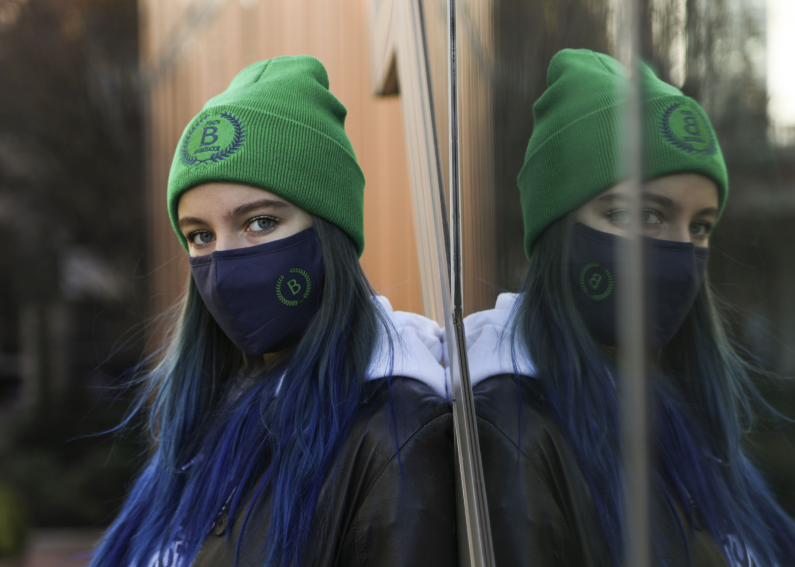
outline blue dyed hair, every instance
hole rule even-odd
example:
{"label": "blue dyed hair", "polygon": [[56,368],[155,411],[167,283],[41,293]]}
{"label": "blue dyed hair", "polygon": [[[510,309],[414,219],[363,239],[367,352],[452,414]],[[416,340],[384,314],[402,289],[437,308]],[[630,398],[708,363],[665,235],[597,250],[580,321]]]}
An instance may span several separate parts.
{"label": "blue dyed hair", "polygon": [[373,292],[360,267],[354,243],[337,226],[314,217],[322,249],[326,274],[321,304],[300,341],[272,367],[266,369],[261,358],[246,356],[231,343],[206,309],[192,278],[169,342],[156,365],[141,375],[139,399],[127,421],[142,413],[154,445],[149,459],[135,482],[119,514],[95,552],[91,566],[147,566],[153,557],[160,556],[164,567],[178,549],[181,565],[191,564],[222,507],[229,505],[229,516],[246,522],[252,506],[245,503],[264,492],[270,494],[271,514],[268,538],[262,545],[264,566],[300,565],[317,518],[313,518],[321,486],[353,422],[366,411],[363,383],[378,337],[386,333],[392,350],[389,322],[373,300]]}
{"label": "blue dyed hair", "polygon": [[[706,280],[686,320],[673,339],[661,352],[660,367],[653,372],[653,431],[657,463],[654,479],[672,507],[675,501],[685,513],[692,527],[702,522],[720,544],[728,537],[739,537],[761,565],[788,565],[795,556],[795,525],[778,504],[741,446],[742,423],[751,419],[756,402],[764,404],[754,386],[752,377],[761,370],[743,359],[728,338],[714,297]],[[569,441],[592,494],[602,530],[615,565],[619,565],[623,547],[622,503],[624,496],[619,440],[619,406],[614,363],[592,337],[575,307],[568,270],[569,246],[574,217],[572,213],[550,225],[535,244],[512,331],[520,344],[525,345],[535,365],[544,397],[538,400],[539,409],[555,421]]]}

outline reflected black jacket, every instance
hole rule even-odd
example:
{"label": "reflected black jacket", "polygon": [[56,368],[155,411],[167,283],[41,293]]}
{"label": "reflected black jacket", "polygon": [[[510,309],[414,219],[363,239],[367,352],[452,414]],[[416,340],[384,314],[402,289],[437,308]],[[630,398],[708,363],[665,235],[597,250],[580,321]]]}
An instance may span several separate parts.
{"label": "reflected black jacket", "polygon": [[[448,403],[423,383],[409,378],[394,378],[391,388],[394,423],[384,379],[367,382],[370,412],[355,424],[322,486],[314,518],[315,528],[305,554],[304,566],[453,567],[457,565],[452,418]],[[193,567],[221,567],[234,565],[235,549],[248,505],[244,505],[240,516],[227,525],[223,511],[193,563]],[[264,565],[262,547],[269,525],[270,498],[264,494],[255,503],[244,532],[238,565],[245,567]]]}
{"label": "reflected black jacket", "polygon": [[[497,567],[599,567],[612,565],[587,484],[565,438],[551,418],[545,416],[537,409],[539,392],[532,390],[538,381],[522,377],[519,382],[519,394],[517,398],[517,383],[513,375],[503,375],[486,379],[475,386],[474,391],[478,428]],[[672,508],[659,489],[653,495],[653,531],[657,534],[662,559],[667,567],[726,567],[727,563],[717,543],[708,531],[692,526],[678,508]],[[747,559],[739,558],[730,567],[750,567]],[[684,533],[680,529],[677,516],[684,527]]]}

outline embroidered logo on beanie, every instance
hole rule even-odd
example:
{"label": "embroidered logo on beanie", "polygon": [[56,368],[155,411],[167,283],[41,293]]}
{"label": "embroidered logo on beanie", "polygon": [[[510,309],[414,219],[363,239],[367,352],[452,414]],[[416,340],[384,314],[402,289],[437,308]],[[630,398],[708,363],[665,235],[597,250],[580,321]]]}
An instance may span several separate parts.
{"label": "embroidered logo on beanie", "polygon": [[228,112],[208,113],[199,116],[184,138],[181,150],[181,161],[188,166],[200,165],[221,162],[242,148],[246,138],[246,129],[236,116]]}
{"label": "embroidered logo on beanie", "polygon": [[661,113],[660,126],[664,139],[677,148],[688,153],[707,154],[713,154],[716,150],[716,143],[714,135],[708,121],[699,108],[689,103],[672,103]]}

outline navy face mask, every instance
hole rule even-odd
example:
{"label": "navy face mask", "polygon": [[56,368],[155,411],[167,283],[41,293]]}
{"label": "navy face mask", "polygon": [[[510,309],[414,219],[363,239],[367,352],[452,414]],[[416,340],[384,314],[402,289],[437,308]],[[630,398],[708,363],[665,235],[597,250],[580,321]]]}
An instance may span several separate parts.
{"label": "navy face mask", "polygon": [[203,301],[215,320],[231,341],[246,354],[254,355],[275,352],[297,341],[318,309],[324,280],[324,271],[321,246],[315,228],[310,228],[299,233],[280,240],[249,247],[213,252],[209,255],[189,258],[193,277]]}
{"label": "navy face mask", "polygon": [[[644,237],[644,269],[646,289],[646,342],[652,348],[660,348],[671,340],[684,321],[694,302],[703,282],[708,256],[708,248],[697,247],[690,243],[675,242]],[[570,251],[570,275],[575,304],[586,325],[599,343],[611,346],[616,345],[617,327],[616,307],[622,301],[622,269],[618,264],[623,238],[576,223],[573,229]]]}

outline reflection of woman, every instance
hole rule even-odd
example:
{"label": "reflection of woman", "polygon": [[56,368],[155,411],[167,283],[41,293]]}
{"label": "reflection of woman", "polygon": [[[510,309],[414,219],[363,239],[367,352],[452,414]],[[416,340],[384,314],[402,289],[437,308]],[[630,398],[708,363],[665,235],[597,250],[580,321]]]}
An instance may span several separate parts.
{"label": "reflection of woman", "polygon": [[451,423],[445,392],[439,326],[419,316],[393,312],[386,299],[375,299],[357,260],[363,249],[363,176],[343,127],[346,110],[328,90],[326,71],[316,59],[304,56],[275,58],[248,67],[188,125],[178,146],[169,178],[168,207],[176,232],[190,256],[191,276],[179,319],[159,363],[142,378],[144,388],[138,410],[146,413],[154,450],[91,563],[107,566],[329,565],[454,565],[456,561]]}
{"label": "reflection of woman", "polygon": [[[621,303],[622,283],[615,256],[627,223],[626,187],[619,172],[619,95],[625,84],[620,65],[610,57],[583,50],[565,50],[554,56],[548,71],[548,89],[534,106],[535,125],[519,180],[525,224],[525,249],[531,264],[520,296],[500,295],[496,309],[470,316],[465,323],[495,547],[498,565],[619,565],[621,556],[623,487],[618,428],[618,388],[615,369],[616,305]],[[654,556],[658,565],[784,566],[795,558],[795,527],[777,504],[740,446],[741,424],[755,398],[750,369],[731,346],[705,276],[709,239],[727,199],[726,169],[709,120],[698,105],[643,67],[646,173],[642,205],[647,259],[645,272],[651,293],[647,332],[652,364],[653,466],[652,485]]]}

